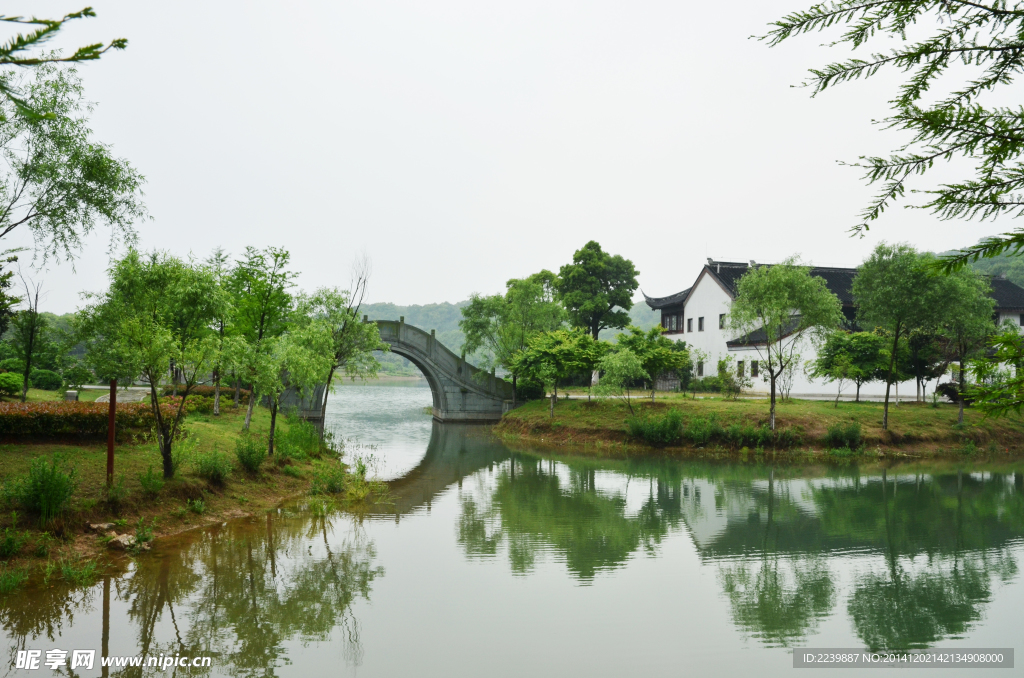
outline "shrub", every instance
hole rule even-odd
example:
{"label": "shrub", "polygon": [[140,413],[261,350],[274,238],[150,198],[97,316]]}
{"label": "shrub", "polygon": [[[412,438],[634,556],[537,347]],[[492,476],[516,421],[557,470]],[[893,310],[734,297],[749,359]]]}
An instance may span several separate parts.
{"label": "shrub", "polygon": [[299,478],[303,475],[297,466],[284,466],[282,470],[284,474],[294,478]]}
{"label": "shrub", "polygon": [[118,510],[131,494],[125,483],[125,478],[122,473],[117,481],[109,486],[104,488],[104,500],[114,511]]}
{"label": "shrub", "polygon": [[21,393],[23,385],[23,379],[20,375],[10,372],[0,373],[0,396],[12,397]]}
{"label": "shrub", "polygon": [[23,569],[8,568],[6,564],[0,565],[0,594],[8,594],[18,589],[24,584],[28,577],[27,572]]}
{"label": "shrub", "polygon": [[841,447],[828,450],[827,454],[833,457],[844,459],[853,457],[858,455],[861,453],[861,449],[852,449],[846,446]]}
{"label": "shrub", "polygon": [[266,458],[268,449],[268,439],[264,436],[248,432],[244,432],[235,439],[235,454],[241,466],[250,473],[258,473],[261,465]]}
{"label": "shrub", "polygon": [[683,420],[681,412],[675,409],[671,409],[662,416],[644,414],[627,418],[628,433],[635,438],[639,438],[653,445],[666,445],[677,441],[681,438],[683,431]]}
{"label": "shrub", "polygon": [[545,389],[542,383],[522,379],[518,379],[516,386],[516,399],[519,401],[526,401],[543,399],[545,396]]}
{"label": "shrub", "polygon": [[3,534],[2,538],[0,538],[0,559],[5,560],[16,555],[21,551],[28,539],[27,534],[11,528],[5,528]]}
{"label": "shrub", "polygon": [[701,417],[694,417],[686,427],[684,435],[695,445],[702,446],[707,444],[713,439],[722,438],[724,431],[715,414],[707,418]]}
{"label": "shrub", "polygon": [[64,378],[66,383],[73,388],[78,388],[85,384],[92,383],[95,378],[94,374],[86,367],[80,364],[75,365],[64,371]]}
{"label": "shrub", "polygon": [[[74,438],[79,439],[106,439],[108,426],[109,405],[105,403],[46,401],[29,403],[11,402],[0,402],[0,439],[15,439],[21,442],[34,439]],[[117,405],[115,416],[116,429],[120,440],[128,439],[135,432],[149,432],[155,425],[155,420],[149,403],[122,403]],[[164,416],[173,417],[174,413],[166,406],[162,406]]]}
{"label": "shrub", "polygon": [[136,543],[140,544],[152,541],[154,537],[154,527],[155,521],[151,520],[150,524],[147,525],[144,518],[140,517],[135,528]]}
{"label": "shrub", "polygon": [[31,461],[28,476],[5,488],[5,493],[11,501],[24,510],[40,517],[41,522],[46,523],[57,517],[66,510],[77,485],[75,468],[65,469],[63,465],[63,458],[55,453],[47,463],[47,458],[39,457]]}
{"label": "shrub", "polygon": [[[213,412],[213,398],[190,393],[185,401],[184,410],[186,415],[197,414],[195,413],[208,414]],[[181,405],[183,395],[175,396],[171,395],[160,398],[160,404],[169,406],[175,414]]]}
{"label": "shrub", "polygon": [[8,358],[0,361],[0,369],[10,373],[15,373],[19,375],[24,374],[25,365],[24,361],[19,358]]}
{"label": "shrub", "polygon": [[164,482],[161,475],[154,472],[154,468],[150,466],[145,474],[139,474],[139,480],[143,490],[144,494],[150,497],[156,496],[164,487]]}
{"label": "shrub", "polygon": [[287,426],[286,430],[279,429],[275,435],[275,449],[282,457],[301,460],[310,457],[320,458],[324,452],[330,452],[329,442],[321,439],[320,431],[315,424],[301,419],[293,415],[289,415],[286,419]]}
{"label": "shrub", "polygon": [[55,563],[47,563],[45,570],[46,580],[55,572],[59,572],[64,581],[77,585],[86,585],[92,583],[97,577],[97,563],[92,561],[84,561],[78,558],[62,558]]}
{"label": "shrub", "polygon": [[221,453],[216,447],[211,451],[196,456],[196,466],[198,474],[209,482],[218,485],[222,484],[232,470],[232,466],[226,454]]}
{"label": "shrub", "polygon": [[345,491],[346,483],[346,474],[344,468],[333,464],[322,468],[314,470],[310,489],[310,493],[315,495],[320,494],[338,494]]}
{"label": "shrub", "polygon": [[862,432],[860,424],[856,422],[851,422],[848,424],[837,423],[828,427],[825,438],[826,445],[830,448],[841,448],[845,447],[854,450],[859,449],[862,445]]}
{"label": "shrub", "polygon": [[187,509],[192,512],[200,515],[205,513],[206,509],[205,502],[201,499],[189,499],[186,503]]}
{"label": "shrub", "polygon": [[60,389],[63,381],[59,374],[50,370],[40,369],[32,369],[30,376],[30,385],[34,388],[45,390],[54,391]]}

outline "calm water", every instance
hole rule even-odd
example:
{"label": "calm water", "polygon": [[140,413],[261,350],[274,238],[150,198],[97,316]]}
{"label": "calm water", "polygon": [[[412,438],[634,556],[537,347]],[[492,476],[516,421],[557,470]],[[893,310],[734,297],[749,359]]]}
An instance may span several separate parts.
{"label": "calm water", "polygon": [[[212,675],[352,676],[475,676],[792,675],[791,647],[1015,647],[1023,649],[1024,466],[982,473],[888,471],[885,475],[838,470],[655,461],[595,461],[512,452],[478,428],[439,426],[421,412],[430,394],[422,385],[345,386],[329,405],[332,421],[352,453],[376,455],[381,474],[393,479],[391,504],[368,515],[319,514],[304,502],[263,516],[189,534],[142,557],[124,573],[83,590],[34,589],[1,601],[0,624],[13,668],[16,649],[103,649],[110,655],[213,655]],[[1015,669],[994,675],[1022,675],[1020,656]]]}

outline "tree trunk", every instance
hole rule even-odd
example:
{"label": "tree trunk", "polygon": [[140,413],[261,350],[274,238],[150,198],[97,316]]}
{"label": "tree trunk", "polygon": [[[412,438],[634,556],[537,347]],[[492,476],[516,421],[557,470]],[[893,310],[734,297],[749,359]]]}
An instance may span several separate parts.
{"label": "tree trunk", "polygon": [[236,409],[239,405],[240,399],[240,381],[237,375],[235,379],[234,400],[234,406]]}
{"label": "tree trunk", "polygon": [[248,406],[246,416],[244,422],[243,430],[248,431],[251,423],[254,408],[256,399],[256,394],[253,390],[250,393]]}
{"label": "tree trunk", "polygon": [[[515,373],[512,374],[513,396],[513,407],[515,407],[517,402],[517,377]],[[326,400],[326,394],[325,397]]]}
{"label": "tree trunk", "polygon": [[271,418],[269,431],[268,456],[273,456],[274,452],[274,439],[276,423],[276,419],[278,404],[276,399],[272,399],[271,410]]}
{"label": "tree trunk", "polygon": [[215,385],[214,401],[213,412],[214,416],[220,416],[220,377],[219,370],[215,372],[215,380],[214,387]]}
{"label": "tree trunk", "polygon": [[894,334],[894,340],[887,377],[886,391],[884,400],[882,430],[888,430],[888,414],[890,390],[892,385],[895,361],[898,348],[898,341],[899,335],[897,326],[897,330]]}
{"label": "tree trunk", "polygon": [[857,382],[856,385],[856,395],[855,402],[859,402],[859,393],[861,385],[861,382]]}
{"label": "tree trunk", "polygon": [[770,411],[769,424],[770,430],[774,431],[776,427],[776,384],[777,376],[774,371],[770,371]]}
{"label": "tree trunk", "polygon": [[960,367],[959,374],[959,387],[960,395],[959,400],[958,423],[962,425],[964,421],[964,390],[965,386],[964,369],[964,361],[962,357],[959,362]]}
{"label": "tree trunk", "polygon": [[323,397],[323,402],[321,407],[320,430],[320,437],[322,441],[325,434],[326,424],[326,418],[327,400],[332,382],[333,382],[333,375],[337,366],[338,365],[333,365],[329,373]]}
{"label": "tree trunk", "polygon": [[595,369],[596,370],[592,370],[591,381],[591,388],[598,385],[599,381],[600,371]]}
{"label": "tree trunk", "polygon": [[553,419],[555,401],[557,397],[555,390],[550,397],[549,417]]}

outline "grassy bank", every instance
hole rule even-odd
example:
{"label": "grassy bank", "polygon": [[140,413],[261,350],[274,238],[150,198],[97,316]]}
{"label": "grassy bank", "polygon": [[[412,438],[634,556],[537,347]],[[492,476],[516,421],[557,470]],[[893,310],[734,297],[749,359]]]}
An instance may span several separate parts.
{"label": "grassy bank", "polygon": [[[225,408],[220,416],[197,414],[187,418],[187,437],[177,445],[186,455],[174,479],[163,482],[161,456],[154,440],[118,446],[115,453],[115,490],[106,490],[106,444],[0,444],[0,484],[6,511],[0,515],[0,593],[15,588],[31,577],[60,578],[73,581],[115,565],[124,558],[110,549],[111,534],[136,536],[139,542],[130,552],[139,552],[142,543],[188,529],[266,510],[286,498],[316,491],[337,495],[342,501],[362,499],[374,489],[363,474],[348,473],[338,454],[325,453],[281,455],[281,450],[264,461],[256,473],[245,470],[235,451],[244,420],[245,409]],[[64,511],[45,522],[18,505],[16,488],[29,477],[30,466],[41,457],[49,463],[56,458],[58,468],[74,472],[74,489]],[[257,407],[251,428],[256,434],[269,430],[269,412]],[[113,523],[113,527],[98,534],[88,529],[89,524]],[[212,458],[227,475],[221,480],[209,471]],[[290,425],[278,418],[279,439],[288,435]]]}
{"label": "grassy bank", "polygon": [[[905,403],[890,406],[890,430],[881,430],[882,404],[841,402],[794,400],[777,404],[777,429],[792,433],[785,445],[767,443],[762,446],[777,456],[803,460],[816,457],[863,456],[909,458],[975,457],[980,458],[1019,458],[1024,456],[1024,422],[1020,417],[988,418],[968,409],[963,427],[957,425],[957,407],[949,404]],[[680,412],[683,428],[714,422],[721,435],[696,445],[684,434],[680,440],[659,448],[628,432],[629,408],[620,400],[562,400],[557,403],[553,419],[549,416],[548,401],[533,401],[507,414],[494,430],[507,439],[554,446],[573,446],[596,453],[660,453],[726,457],[756,451],[755,445],[732,442],[727,432],[763,430],[768,418],[767,400],[690,399],[675,395],[655,402],[633,401],[633,409],[639,417],[662,418],[671,410]],[[827,441],[830,428],[859,428],[859,441],[849,449],[840,450]]]}

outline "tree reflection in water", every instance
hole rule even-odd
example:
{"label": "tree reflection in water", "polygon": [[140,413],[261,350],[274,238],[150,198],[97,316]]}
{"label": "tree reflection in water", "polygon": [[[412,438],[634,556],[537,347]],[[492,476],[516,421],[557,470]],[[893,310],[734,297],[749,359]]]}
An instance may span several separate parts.
{"label": "tree reflection in water", "polygon": [[584,463],[568,465],[568,482],[560,478],[551,462],[530,456],[515,456],[498,471],[493,490],[482,504],[470,496],[463,497],[458,527],[458,541],[469,556],[495,556],[505,544],[512,572],[520,574],[532,572],[540,552],[553,551],[564,558],[567,568],[582,582],[590,582],[597,572],[621,567],[639,548],[652,553],[656,546],[681,519],[678,490],[674,492],[663,482],[650,478],[648,496],[637,511],[628,513],[624,494],[596,488],[596,465]]}
{"label": "tree reflection in water", "polygon": [[[955,503],[949,495],[951,477],[941,478],[923,488],[917,482],[914,492],[903,492],[917,504],[928,503],[931,510],[914,512],[946,528],[936,535],[944,548],[931,549],[923,565],[917,566],[914,559],[917,544],[907,536],[914,533],[905,529],[896,482],[891,483],[884,472],[879,486],[881,515],[884,528],[886,566],[884,572],[868,572],[858,578],[848,604],[848,611],[858,635],[870,649],[902,649],[925,648],[944,638],[962,638],[982,616],[982,607],[992,599],[990,581],[994,576],[1006,582],[1016,574],[1017,564],[1003,544],[991,549],[985,548],[996,527],[1006,527],[1004,516],[1011,530],[1020,528],[1020,512],[1012,509],[1022,500],[1019,493],[1009,491],[1003,477],[997,476],[985,486],[968,476],[966,489],[964,474],[956,474]],[[1000,496],[1006,497],[1007,502],[998,502]],[[878,493],[864,492],[869,497]]]}
{"label": "tree reflection in water", "polygon": [[[192,541],[164,547],[150,557],[138,559],[134,571],[114,582],[116,600],[127,601],[129,622],[137,636],[138,654],[154,655],[212,656],[218,668],[234,675],[274,675],[276,667],[289,663],[287,643],[296,640],[303,644],[330,639],[338,629],[345,659],[356,666],[361,662],[359,628],[351,607],[358,598],[368,599],[373,581],[384,574],[383,568],[374,565],[375,548],[358,529],[345,542],[331,543],[332,518],[324,511],[302,514],[272,513],[263,518],[233,522],[191,536]],[[54,638],[53,624],[72,623],[75,607],[94,607],[104,582],[82,594],[55,591],[54,596],[67,598],[66,604],[39,604],[37,594],[3,610],[2,624],[20,646],[43,635]],[[142,675],[143,668],[118,669],[120,676]]]}

